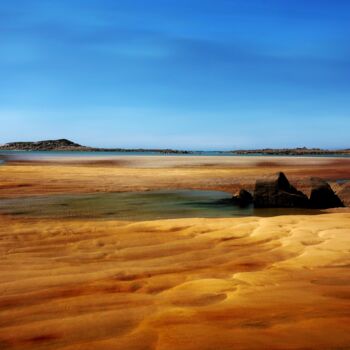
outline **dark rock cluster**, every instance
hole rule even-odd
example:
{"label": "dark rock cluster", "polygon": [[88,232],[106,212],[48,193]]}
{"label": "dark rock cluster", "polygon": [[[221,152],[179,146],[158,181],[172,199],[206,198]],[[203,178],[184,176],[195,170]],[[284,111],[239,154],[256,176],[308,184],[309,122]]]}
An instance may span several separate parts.
{"label": "dark rock cluster", "polygon": [[309,202],[311,206],[309,207],[322,209],[338,207],[343,207],[344,205],[338,196],[334,192],[330,186],[327,182],[319,178],[312,178],[311,181],[312,186],[311,189],[311,193]]}
{"label": "dark rock cluster", "polygon": [[244,207],[253,204],[257,208],[313,208],[322,209],[338,207],[343,207],[344,205],[337,195],[334,192],[328,183],[322,179],[316,178],[311,178],[311,194],[309,199],[303,192],[298,190],[290,184],[287,178],[283,172],[278,173],[261,179],[257,179],[253,195],[247,191],[242,189],[238,194],[232,197],[232,203]]}
{"label": "dark rock cluster", "polygon": [[232,203],[241,207],[245,207],[250,205],[253,201],[253,197],[251,193],[246,190],[242,189],[241,189],[238,194],[234,195],[232,198]]}
{"label": "dark rock cluster", "polygon": [[260,208],[265,208],[269,207],[276,208],[281,208],[285,207],[290,208],[303,208],[308,207],[308,199],[306,195],[292,186],[289,182],[285,175],[282,172],[275,175],[262,179],[257,179],[254,192],[254,203],[255,207]]}

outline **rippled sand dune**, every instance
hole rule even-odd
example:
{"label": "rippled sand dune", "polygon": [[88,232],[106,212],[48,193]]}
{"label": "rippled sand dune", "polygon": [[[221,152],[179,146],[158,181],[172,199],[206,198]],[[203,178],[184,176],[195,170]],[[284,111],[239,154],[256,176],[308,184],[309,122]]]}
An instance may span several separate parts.
{"label": "rippled sand dune", "polygon": [[334,213],[314,216],[284,216],[267,218],[207,219],[181,219],[132,223],[119,221],[41,220],[1,217],[0,240],[1,257],[0,292],[0,349],[59,349],[63,350],[118,349],[196,350],[201,349],[349,349],[350,339],[350,213]]}
{"label": "rippled sand dune", "polygon": [[[0,214],[0,350],[229,350],[271,350],[341,350],[350,349],[350,214],[348,210],[318,215],[296,215],[268,217],[224,218],[197,218],[130,222],[124,221],[62,217],[58,219],[50,216],[41,218],[20,213],[20,208],[9,215]],[[120,157],[120,159],[14,160],[0,167],[0,200],[6,198],[18,200],[22,197],[100,193],[162,189],[203,189],[233,191],[241,186],[251,188],[258,176],[283,170],[295,185],[304,186],[308,177],[316,175],[325,177],[346,194],[350,188],[334,181],[350,178],[350,159],[222,157]]]}

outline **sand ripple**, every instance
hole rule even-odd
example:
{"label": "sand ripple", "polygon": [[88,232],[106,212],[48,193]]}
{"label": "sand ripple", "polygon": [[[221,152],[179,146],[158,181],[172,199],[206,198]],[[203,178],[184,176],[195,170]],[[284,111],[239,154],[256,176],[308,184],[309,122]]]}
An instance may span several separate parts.
{"label": "sand ripple", "polygon": [[114,221],[34,220],[2,217],[0,231],[1,272],[0,277],[0,349],[58,349],[62,350],[91,349],[213,350],[244,349],[347,349],[350,343],[350,214],[343,213],[311,216],[289,216],[268,218],[212,219],[184,219],[131,223]]}

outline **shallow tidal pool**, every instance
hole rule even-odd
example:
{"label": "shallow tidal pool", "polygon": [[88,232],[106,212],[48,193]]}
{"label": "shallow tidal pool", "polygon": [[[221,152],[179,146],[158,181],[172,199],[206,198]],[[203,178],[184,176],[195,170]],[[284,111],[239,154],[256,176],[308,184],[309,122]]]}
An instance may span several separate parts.
{"label": "shallow tidal pool", "polygon": [[0,214],[7,214],[26,217],[59,218],[112,219],[139,221],[140,220],[172,219],[177,218],[208,218],[256,216],[268,216],[292,214],[302,214],[319,213],[315,211],[276,209],[254,209],[252,205],[244,209],[234,205],[230,202],[231,195],[225,192],[211,191],[181,190],[174,191],[158,191],[90,194],[78,195],[54,195],[42,197],[30,197],[0,200]]}

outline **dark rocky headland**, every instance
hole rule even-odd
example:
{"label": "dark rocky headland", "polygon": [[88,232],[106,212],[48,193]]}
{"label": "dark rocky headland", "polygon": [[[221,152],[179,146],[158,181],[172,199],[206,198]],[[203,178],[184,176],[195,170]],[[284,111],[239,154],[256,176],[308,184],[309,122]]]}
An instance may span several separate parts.
{"label": "dark rocky headland", "polygon": [[164,154],[190,154],[193,152],[184,150],[162,149],[134,149],[112,148],[99,148],[84,146],[71,141],[66,139],[58,139],[56,140],[46,140],[34,142],[11,142],[0,146],[0,150],[13,151],[66,151],[89,152],[152,152]]}

